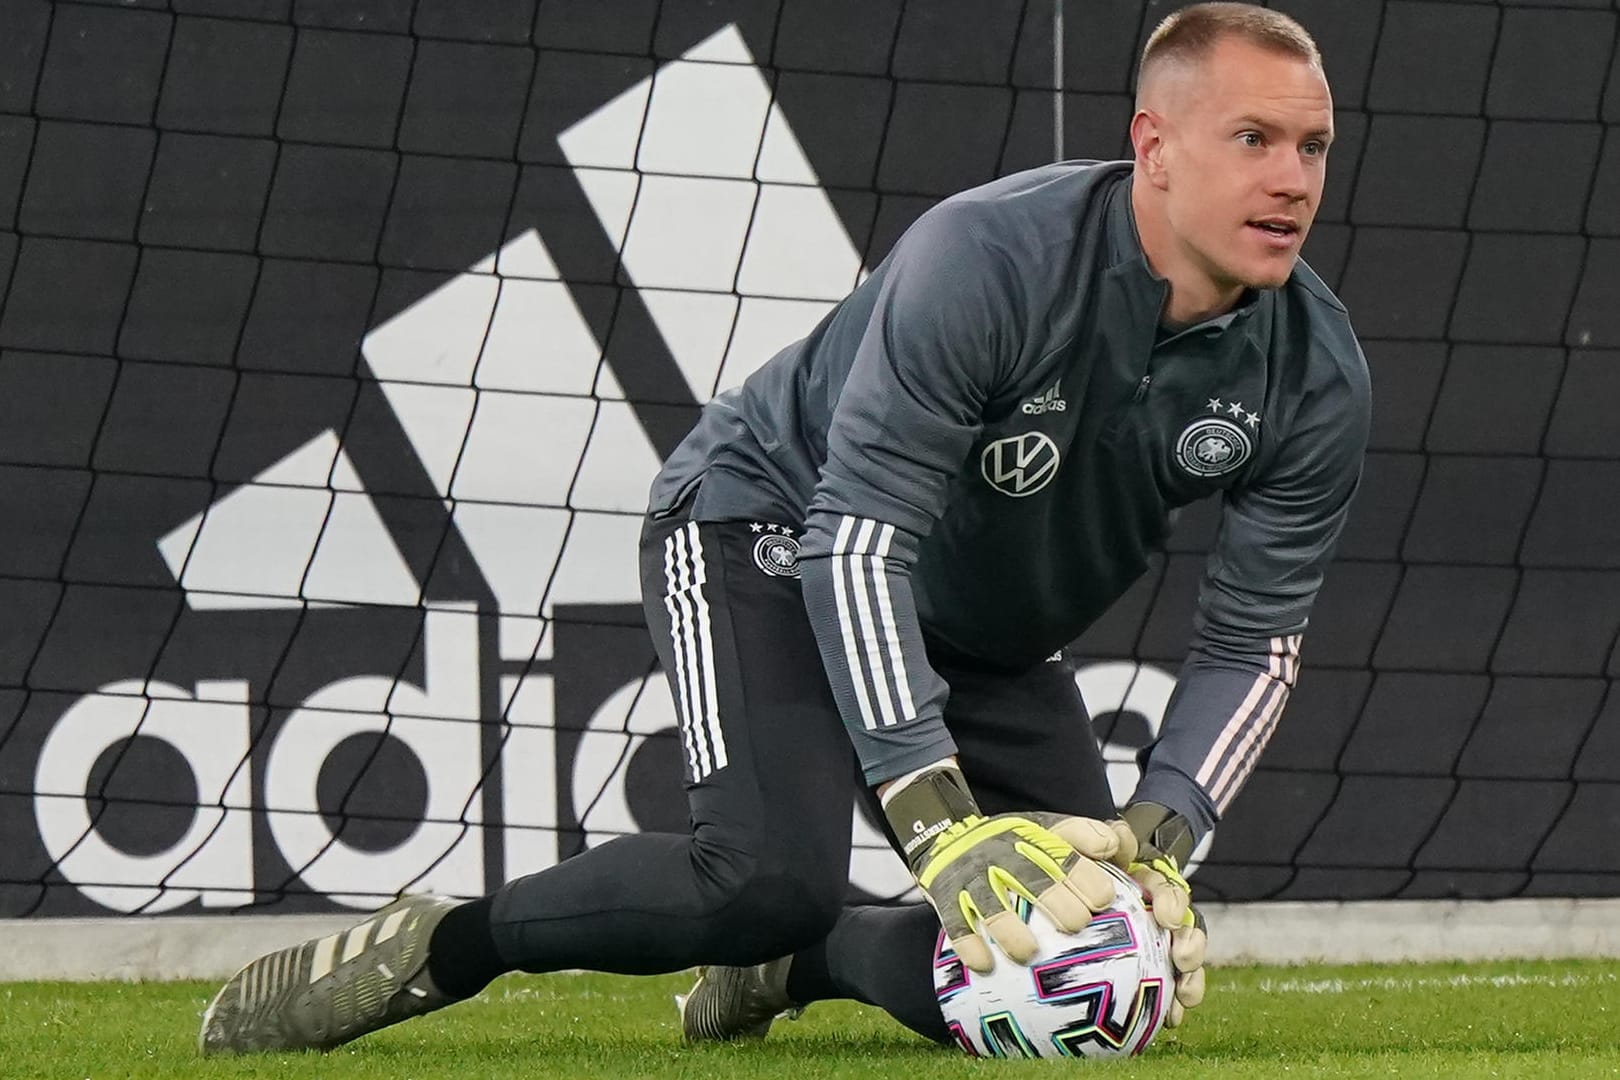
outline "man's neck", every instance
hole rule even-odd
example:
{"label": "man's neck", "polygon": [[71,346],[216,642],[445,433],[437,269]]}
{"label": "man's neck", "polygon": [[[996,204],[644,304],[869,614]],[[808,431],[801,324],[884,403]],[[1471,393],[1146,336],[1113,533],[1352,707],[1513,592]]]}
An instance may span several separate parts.
{"label": "man's neck", "polygon": [[[1161,274],[1169,282],[1169,290],[1161,320],[1167,327],[1177,331],[1227,313],[1237,307],[1245,294],[1243,286],[1234,286],[1224,289],[1218,288],[1200,275],[1195,275],[1193,281],[1179,280],[1171,274]],[[1150,267],[1154,265],[1150,255],[1149,260]]]}
{"label": "man's neck", "polygon": [[1178,330],[1226,313],[1238,305],[1246,291],[1242,285],[1218,283],[1207,274],[1177,242],[1161,209],[1146,190],[1146,182],[1134,176],[1131,193],[1133,215],[1138,237],[1150,270],[1168,283],[1168,296],[1160,319],[1168,329]]}

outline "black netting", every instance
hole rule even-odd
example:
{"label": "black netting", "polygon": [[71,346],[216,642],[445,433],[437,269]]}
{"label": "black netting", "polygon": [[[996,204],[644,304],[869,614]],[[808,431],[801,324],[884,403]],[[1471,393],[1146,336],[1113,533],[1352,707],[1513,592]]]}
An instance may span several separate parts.
{"label": "black netting", "polygon": [[[129,3],[5,0],[0,9],[0,856],[0,915],[366,906],[405,887],[472,895],[629,829],[682,828],[673,712],[640,623],[634,547],[646,481],[705,401],[811,325],[940,196],[1051,158],[1122,155],[1135,53],[1170,3],[1129,0],[499,0],[181,0]],[[1285,722],[1199,873],[1204,890],[1222,898],[1615,894],[1620,757],[1610,682],[1620,671],[1620,450],[1620,85],[1612,4],[1290,0],[1322,45],[1339,112],[1327,195],[1306,256],[1350,307],[1374,372],[1375,430],[1359,507],[1304,644],[1305,671]],[[1086,687],[1121,785],[1182,653],[1213,508],[1196,507],[1148,576],[1078,644]],[[862,821],[852,879],[877,896],[904,887],[903,873]]]}

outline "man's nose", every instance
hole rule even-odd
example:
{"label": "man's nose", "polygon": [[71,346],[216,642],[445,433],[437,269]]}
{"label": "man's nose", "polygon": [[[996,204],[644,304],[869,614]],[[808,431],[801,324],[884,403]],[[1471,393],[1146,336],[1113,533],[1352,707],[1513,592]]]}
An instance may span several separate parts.
{"label": "man's nose", "polygon": [[1269,178],[1271,194],[1285,197],[1293,201],[1303,200],[1310,193],[1306,166],[1299,152],[1291,148],[1280,148],[1275,156]]}

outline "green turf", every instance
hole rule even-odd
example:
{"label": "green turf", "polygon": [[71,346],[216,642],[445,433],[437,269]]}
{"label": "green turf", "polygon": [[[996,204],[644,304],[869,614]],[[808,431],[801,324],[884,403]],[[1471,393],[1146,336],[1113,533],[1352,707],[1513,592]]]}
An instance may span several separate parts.
{"label": "green turf", "polygon": [[1053,1070],[1090,1069],[1112,1078],[1453,1078],[1608,1077],[1620,1075],[1620,963],[1563,963],[1226,969],[1211,972],[1209,1000],[1182,1029],[1163,1034],[1142,1059],[1111,1063],[978,1061],[926,1044],[874,1010],[843,1003],[819,1003],[797,1023],[780,1023],[765,1043],[700,1047],[681,1045],[670,998],[688,979],[564,975],[503,978],[476,1001],[388,1030],[327,1055],[275,1055],[243,1059],[198,1059],[193,1048],[198,1018],[213,987],[195,983],[117,984],[15,984],[0,986],[0,1078],[267,1077],[319,1080],[434,1078],[602,1078],[663,1077],[780,1080],[933,1080],[937,1078],[1050,1076]]}

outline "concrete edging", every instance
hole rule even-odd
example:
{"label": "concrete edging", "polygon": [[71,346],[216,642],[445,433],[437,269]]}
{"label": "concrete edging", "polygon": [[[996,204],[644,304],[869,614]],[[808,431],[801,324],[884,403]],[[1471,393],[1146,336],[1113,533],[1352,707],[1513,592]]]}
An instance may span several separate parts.
{"label": "concrete edging", "polygon": [[[1499,959],[1620,958],[1620,899],[1516,899],[1495,901],[1387,901],[1208,904],[1203,909],[1211,930],[1209,959],[1212,965],[1439,961]],[[0,981],[224,979],[254,956],[289,944],[340,930],[364,918],[358,913],[318,915],[203,916],[0,920]]]}

